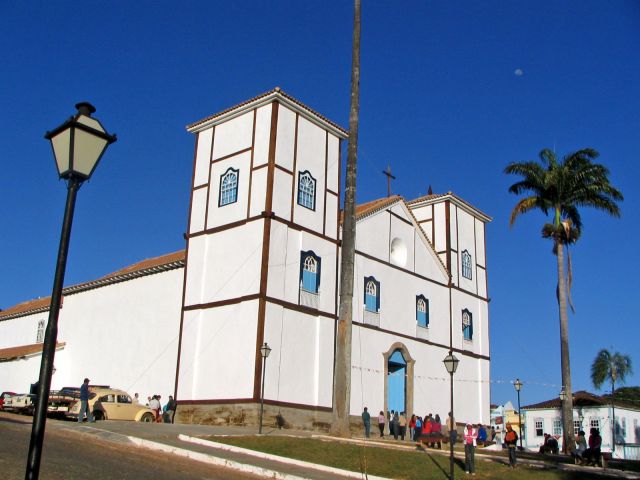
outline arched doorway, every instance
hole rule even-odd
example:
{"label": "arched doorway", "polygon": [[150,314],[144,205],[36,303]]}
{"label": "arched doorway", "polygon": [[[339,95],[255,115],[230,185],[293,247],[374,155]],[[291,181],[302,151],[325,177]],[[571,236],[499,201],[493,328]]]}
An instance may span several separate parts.
{"label": "arched doorway", "polygon": [[385,382],[384,383],[384,407],[385,411],[397,410],[404,411],[410,416],[413,412],[414,381],[413,376],[415,360],[411,357],[405,345],[400,342],[396,342],[390,347],[388,351],[383,353]]}
{"label": "arched doorway", "polygon": [[407,365],[401,351],[398,349],[389,357],[388,364],[387,383],[388,387],[387,392],[387,401],[388,409],[393,411],[402,412],[406,411],[406,377]]}

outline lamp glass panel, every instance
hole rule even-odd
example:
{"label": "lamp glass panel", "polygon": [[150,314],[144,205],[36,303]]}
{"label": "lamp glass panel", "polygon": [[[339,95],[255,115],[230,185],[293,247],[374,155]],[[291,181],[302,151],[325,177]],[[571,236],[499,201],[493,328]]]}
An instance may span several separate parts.
{"label": "lamp glass panel", "polygon": [[69,170],[69,163],[70,129],[66,129],[50,139],[54,152],[55,159],[59,175],[61,175]]}
{"label": "lamp glass panel", "polygon": [[81,115],[77,118],[77,122],[97,130],[103,133],[107,133],[106,132],[104,128],[99,121],[93,118],[89,117],[85,115]]}
{"label": "lamp glass panel", "polygon": [[107,145],[107,140],[76,128],[75,130],[74,149],[73,170],[88,177],[92,172],[96,164]]}

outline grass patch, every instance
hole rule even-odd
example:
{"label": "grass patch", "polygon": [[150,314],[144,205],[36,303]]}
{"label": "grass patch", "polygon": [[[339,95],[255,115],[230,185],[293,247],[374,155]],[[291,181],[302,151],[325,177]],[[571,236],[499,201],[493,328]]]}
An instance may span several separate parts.
{"label": "grass patch", "polygon": [[[425,479],[443,480],[448,478],[450,465],[448,456],[428,451],[403,451],[370,446],[369,444],[356,444],[308,438],[299,438],[279,436],[253,436],[221,437],[214,436],[206,438],[212,441],[281,456],[357,472],[364,472],[373,475],[402,480]],[[564,472],[553,470],[547,470],[519,465],[515,472],[506,465],[480,459],[476,456],[476,478],[514,480],[512,479],[561,480],[596,479],[601,477],[583,472]],[[464,460],[455,458],[454,477],[459,478],[466,477],[464,470]]]}

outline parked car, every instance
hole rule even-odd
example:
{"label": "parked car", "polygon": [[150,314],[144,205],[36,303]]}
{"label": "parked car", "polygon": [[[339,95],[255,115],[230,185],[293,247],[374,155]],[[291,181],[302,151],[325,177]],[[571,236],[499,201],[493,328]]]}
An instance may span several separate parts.
{"label": "parked car", "polygon": [[[155,415],[153,411],[147,407],[138,403],[134,403],[132,397],[126,392],[122,390],[107,388],[95,388],[90,391],[89,398],[89,407],[93,415],[96,420],[125,420],[147,422],[155,422]],[[77,419],[81,406],[81,402],[77,401],[71,408],[67,416],[73,418]]]}
{"label": "parked car", "polygon": [[11,397],[16,395],[16,393],[15,392],[11,392],[5,391],[0,395],[0,410],[3,410],[4,406],[5,399],[9,399]]}
{"label": "parked car", "polygon": [[32,414],[34,407],[31,394],[16,394],[4,399],[3,409],[7,411],[12,412],[26,414]]}

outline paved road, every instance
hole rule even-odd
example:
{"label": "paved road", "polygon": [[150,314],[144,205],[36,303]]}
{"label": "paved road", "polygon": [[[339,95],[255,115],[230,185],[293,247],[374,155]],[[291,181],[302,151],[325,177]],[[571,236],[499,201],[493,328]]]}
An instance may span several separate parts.
{"label": "paved road", "polygon": [[[178,478],[187,480],[208,479],[250,480],[256,477],[220,467],[215,467],[175,456],[106,441],[87,435],[82,435],[65,428],[50,428],[48,421],[45,439],[40,478],[44,480],[96,479],[174,480]],[[13,418],[0,417],[0,478],[10,480],[24,478],[31,428],[31,417]]]}

